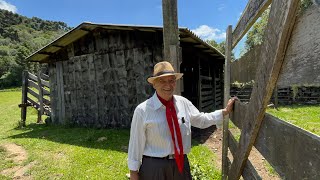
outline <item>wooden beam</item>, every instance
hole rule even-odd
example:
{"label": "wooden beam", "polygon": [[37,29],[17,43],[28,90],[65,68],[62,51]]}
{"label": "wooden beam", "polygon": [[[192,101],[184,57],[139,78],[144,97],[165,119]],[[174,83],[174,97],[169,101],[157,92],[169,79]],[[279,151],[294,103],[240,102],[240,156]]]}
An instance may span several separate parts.
{"label": "wooden beam", "polygon": [[[242,175],[244,179],[245,179],[261,180],[262,179],[252,164],[248,159],[246,165],[244,168],[243,174]],[[236,155],[236,151],[239,145],[238,144],[238,143],[230,131],[228,131],[228,138],[230,150],[234,158]]]}
{"label": "wooden beam", "polygon": [[267,106],[277,81],[284,58],[290,36],[292,31],[296,16],[297,8],[299,4],[299,0],[279,0],[273,2],[271,7],[270,16],[266,30],[266,37],[261,52],[261,57],[259,69],[257,70],[255,83],[245,118],[250,123],[244,124],[240,138],[240,142],[236,157],[235,157],[230,170],[229,179],[232,180],[239,179],[243,170],[248,157],[254,143],[257,137],[265,112]]}
{"label": "wooden beam", "polygon": [[40,107],[38,111],[38,118],[37,123],[41,123],[42,121],[42,115],[44,114],[44,110],[43,95],[42,81],[44,81],[41,78],[41,71],[38,72],[38,76],[37,79],[38,77],[39,92],[39,96],[38,98]]}
{"label": "wooden beam", "polygon": [[[180,64],[182,61],[180,58],[179,34],[178,24],[177,11],[177,0],[162,0],[163,20],[163,32],[164,56],[163,54],[164,60],[169,61],[177,72],[180,72]],[[180,81],[177,81],[175,92],[175,94],[181,95],[181,86]]]}
{"label": "wooden beam", "polygon": [[21,104],[25,105],[21,107],[21,122],[20,126],[24,126],[23,127],[27,124],[25,124],[27,111],[27,107],[25,106],[27,103],[27,95],[28,79],[28,73],[27,71],[23,71],[22,74],[22,99]]}
{"label": "wooden beam", "polygon": [[28,74],[28,79],[30,79],[36,82],[37,82],[37,77],[31,73],[27,72]]}
{"label": "wooden beam", "polygon": [[[232,27],[230,24],[227,29],[226,43],[226,47],[225,51],[226,53],[225,57],[224,76],[224,107],[226,107],[230,94],[230,69],[232,45]],[[227,179],[228,171],[227,157],[228,151],[228,132],[229,120],[229,116],[224,117],[223,126],[223,140],[222,159],[222,179]]]}
{"label": "wooden beam", "polygon": [[234,48],[241,39],[251,27],[255,22],[267,8],[270,4],[271,4],[272,0],[250,0],[247,5],[236,27],[233,32],[232,47]]}

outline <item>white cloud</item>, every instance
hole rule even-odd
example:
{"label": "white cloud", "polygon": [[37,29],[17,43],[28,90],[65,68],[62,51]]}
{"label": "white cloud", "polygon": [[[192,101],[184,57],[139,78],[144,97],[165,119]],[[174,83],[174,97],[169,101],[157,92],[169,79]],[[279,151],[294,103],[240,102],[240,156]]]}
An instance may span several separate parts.
{"label": "white cloud", "polygon": [[223,11],[221,10],[225,9],[225,4],[220,4],[220,6],[218,8],[219,11]]}
{"label": "white cloud", "polygon": [[217,40],[221,40],[226,38],[226,33],[216,28],[210,27],[207,25],[202,25],[197,28],[190,31],[192,31],[201,38],[205,40],[213,40],[211,39]]}
{"label": "white cloud", "polygon": [[0,9],[2,9],[10,11],[14,13],[18,12],[17,11],[17,10],[16,6],[13,5],[9,3],[4,0],[0,0]]}

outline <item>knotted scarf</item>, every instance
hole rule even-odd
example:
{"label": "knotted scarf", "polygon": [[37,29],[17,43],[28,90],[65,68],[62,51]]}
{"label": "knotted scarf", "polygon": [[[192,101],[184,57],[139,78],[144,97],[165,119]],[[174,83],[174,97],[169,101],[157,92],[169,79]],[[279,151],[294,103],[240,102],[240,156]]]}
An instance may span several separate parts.
{"label": "knotted scarf", "polygon": [[[177,114],[174,106],[173,99],[172,97],[171,100],[167,101],[162,98],[157,94],[158,97],[161,102],[166,108],[166,117],[167,121],[171,134],[172,141],[174,146],[175,159],[179,172],[181,173],[183,172],[184,160],[184,155],[182,141],[181,133],[180,128],[178,121]],[[180,152],[178,152],[177,144],[178,144]],[[175,134],[177,138],[177,140],[176,141]]]}

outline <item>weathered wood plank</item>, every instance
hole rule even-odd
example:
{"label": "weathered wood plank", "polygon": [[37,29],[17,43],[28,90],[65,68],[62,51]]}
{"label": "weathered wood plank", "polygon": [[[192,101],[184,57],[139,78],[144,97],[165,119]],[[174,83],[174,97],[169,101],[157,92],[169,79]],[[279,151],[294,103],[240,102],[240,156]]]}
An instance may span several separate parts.
{"label": "weathered wood plank", "polygon": [[211,91],[201,91],[202,97],[204,96],[211,95],[213,98],[214,93],[213,95],[212,89]]}
{"label": "weathered wood plank", "polygon": [[27,84],[28,82],[28,87],[32,87],[38,90],[39,92],[39,85],[33,81],[29,80],[28,80]]}
{"label": "weathered wood plank", "polygon": [[51,101],[43,97],[43,103],[48,106],[50,106],[51,102]]}
{"label": "weathered wood plank", "polygon": [[[172,64],[175,70],[179,72],[180,70],[180,63],[182,62],[180,58],[179,35],[178,22],[177,15],[178,17],[177,8],[177,0],[162,0],[163,22],[163,43],[164,47],[163,52],[163,57]],[[177,81],[176,90],[175,88],[175,93],[179,95],[181,94],[180,81]]]}
{"label": "weathered wood plank", "polygon": [[268,114],[266,114],[264,119],[256,141],[255,146],[258,150],[274,168],[284,179],[320,179],[320,137],[302,129],[294,125],[290,124]]}
{"label": "weathered wood plank", "polygon": [[50,88],[49,82],[42,79],[41,78],[41,83],[42,85],[47,87]]}
{"label": "weathered wood plank", "polygon": [[27,96],[27,101],[32,104],[32,106],[36,108],[38,111],[38,109],[40,105],[36,102],[30,98],[28,97]]}
{"label": "weathered wood plank", "polygon": [[39,94],[32,90],[33,89],[27,88],[27,92],[36,98],[39,99]]}
{"label": "weathered wood plank", "polygon": [[56,122],[57,114],[57,102],[58,96],[57,98],[56,81],[56,68],[55,64],[51,63],[49,63],[49,73],[50,93],[51,107],[50,105],[51,111],[51,116],[50,114],[51,120],[52,122]]}
{"label": "weathered wood plank", "polygon": [[270,4],[271,4],[272,0],[250,0],[247,5],[237,25],[232,34],[232,48],[234,48],[241,39],[251,27],[255,22],[267,8]]}
{"label": "weathered wood plank", "polygon": [[30,79],[36,82],[37,82],[37,76],[29,72],[28,73],[28,79]]}
{"label": "weathered wood plank", "polygon": [[206,97],[202,97],[202,103],[204,101],[213,100],[213,96],[204,96]]}
{"label": "weathered wood plank", "polygon": [[212,85],[202,85],[202,89],[213,89]]}
{"label": "weathered wood plank", "polygon": [[[226,51],[224,70],[225,68],[224,75],[224,106],[226,107],[230,94],[230,65],[231,61],[232,41],[232,27],[230,24],[227,29],[226,46],[225,53]],[[227,179],[229,168],[227,163],[228,147],[228,132],[229,120],[229,116],[226,116],[223,122],[223,140],[222,159],[222,179]]]}
{"label": "weathered wood plank", "polygon": [[248,106],[248,104],[245,104],[238,101],[235,102],[235,103],[233,112],[230,115],[230,119],[232,120],[233,124],[237,126],[240,130],[241,128],[242,130],[243,124],[250,123],[246,121],[245,116]]}
{"label": "weathered wood plank", "polygon": [[39,103],[38,118],[37,123],[43,122],[42,121],[42,116],[44,112],[43,97],[43,93],[42,82],[43,80],[41,78],[41,72],[39,71],[37,75],[38,75],[37,77],[39,88],[39,95],[38,97]]}
{"label": "weathered wood plank", "polygon": [[46,81],[49,81],[49,76],[43,73],[42,72],[41,77],[42,79]]}
{"label": "weathered wood plank", "polygon": [[270,18],[267,26],[265,42],[261,52],[261,57],[259,69],[257,70],[255,83],[248,108],[245,118],[250,123],[244,124],[241,134],[239,148],[231,166],[229,177],[230,180],[239,179],[244,167],[250,152],[258,134],[265,111],[268,104],[277,81],[284,58],[287,46],[295,20],[297,8],[300,0],[289,0],[287,1],[274,1],[272,4],[270,14]]}
{"label": "weathered wood plank", "polygon": [[89,77],[90,91],[91,91],[90,96],[91,107],[90,110],[92,111],[91,116],[93,121],[93,125],[96,127],[97,127],[99,123],[98,108],[98,96],[99,90],[98,92],[97,84],[96,80],[97,80],[96,72],[96,68],[94,62],[95,60],[93,55],[90,55],[88,58],[88,73]]}
{"label": "weathered wood plank", "polygon": [[[242,175],[244,179],[249,179],[260,180],[262,179],[252,164],[248,159],[245,168],[244,166],[244,170],[242,174]],[[230,151],[235,158],[236,154],[237,156],[236,151],[239,145],[238,144],[238,143],[230,131],[228,131],[228,138]]]}
{"label": "weathered wood plank", "polygon": [[59,110],[58,119],[58,120],[60,124],[64,124],[65,122],[65,105],[64,88],[63,71],[63,62],[59,61],[57,63],[56,61],[57,82],[58,100],[57,106]]}
{"label": "weathered wood plank", "polygon": [[202,103],[202,108],[209,106],[214,106],[214,102],[212,99],[211,101],[203,102]]}
{"label": "weathered wood plank", "polygon": [[27,110],[27,106],[26,108],[27,100],[27,95],[28,79],[28,73],[27,71],[23,71],[22,74],[22,97],[21,104],[25,105],[21,107],[21,126],[25,126],[26,124],[25,125]]}
{"label": "weathered wood plank", "polygon": [[200,74],[200,79],[203,80],[212,80],[212,77],[201,75]]}
{"label": "weathered wood plank", "polygon": [[43,95],[50,95],[50,91],[47,90],[43,88],[42,87]]}

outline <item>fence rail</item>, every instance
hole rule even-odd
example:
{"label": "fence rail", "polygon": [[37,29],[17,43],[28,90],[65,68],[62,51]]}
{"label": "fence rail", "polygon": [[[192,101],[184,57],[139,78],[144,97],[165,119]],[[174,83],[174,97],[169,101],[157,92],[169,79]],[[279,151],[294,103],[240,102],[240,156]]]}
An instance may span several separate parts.
{"label": "fence rail", "polygon": [[21,109],[21,126],[25,126],[26,117],[27,111],[27,107],[30,106],[34,107],[38,112],[38,118],[37,123],[43,122],[42,121],[42,115],[46,115],[50,116],[51,115],[51,111],[50,107],[51,101],[47,98],[45,96],[49,97],[50,93],[50,87],[48,79],[49,79],[48,75],[44,74],[40,72],[36,75],[33,74],[27,71],[23,71],[22,78],[22,102],[19,106]]}
{"label": "fence rail", "polygon": [[[293,125],[268,114],[265,114],[261,127],[254,145],[256,148],[273,167],[279,174],[279,175],[288,179],[316,179],[320,177],[320,171],[319,173],[320,165],[319,157],[320,151],[320,137]],[[235,105],[235,110],[231,117],[232,122],[240,129],[250,122],[245,121],[243,112],[247,112],[248,105],[237,101]],[[230,150],[233,155],[236,155],[236,150],[239,144],[234,138],[231,132],[229,130],[229,140]],[[247,163],[251,164],[248,159],[246,166],[247,171],[255,171]]]}

